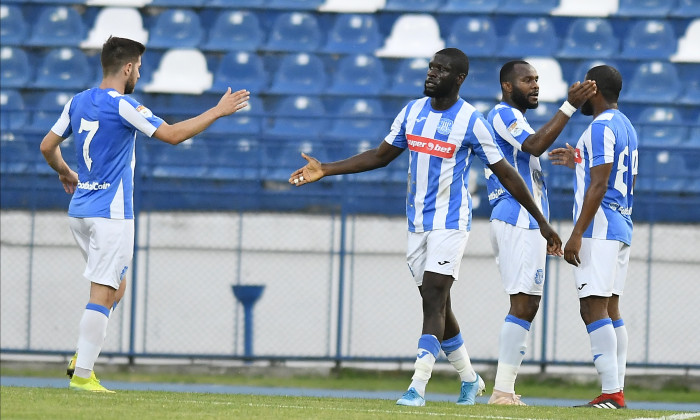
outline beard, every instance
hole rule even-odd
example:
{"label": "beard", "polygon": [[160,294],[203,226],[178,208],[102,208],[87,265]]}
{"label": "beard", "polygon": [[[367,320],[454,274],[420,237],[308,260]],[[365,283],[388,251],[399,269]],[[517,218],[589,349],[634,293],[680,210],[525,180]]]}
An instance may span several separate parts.
{"label": "beard", "polygon": [[444,97],[449,95],[451,91],[450,85],[444,81],[441,83],[439,83],[429,88],[424,85],[424,89],[423,93],[424,95],[432,98],[439,97]]}
{"label": "beard", "polygon": [[124,92],[126,94],[132,94],[134,91],[136,82],[129,79],[126,83],[125,85]]}
{"label": "beard", "polygon": [[521,91],[516,89],[511,93],[511,99],[515,105],[519,108],[528,109],[534,109],[538,107],[539,103],[538,101],[534,103],[530,102],[529,97]]}
{"label": "beard", "polygon": [[591,116],[593,115],[593,107],[589,99],[581,106],[580,110],[582,115]]}

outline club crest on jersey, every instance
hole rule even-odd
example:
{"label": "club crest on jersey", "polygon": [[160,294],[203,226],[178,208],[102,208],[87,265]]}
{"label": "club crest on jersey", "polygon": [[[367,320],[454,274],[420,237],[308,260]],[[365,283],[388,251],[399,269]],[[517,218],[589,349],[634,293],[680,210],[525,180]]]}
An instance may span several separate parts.
{"label": "club crest on jersey", "polygon": [[149,118],[153,116],[152,112],[149,109],[142,105],[140,105],[135,109],[140,113],[141,113],[144,117]]}
{"label": "club crest on jersey", "polygon": [[544,273],[543,269],[538,269],[535,274],[534,280],[535,284],[539,285],[543,283],[544,277]]}
{"label": "club crest on jersey", "polygon": [[412,151],[423,153],[444,158],[451,158],[454,154],[456,147],[454,144],[430,138],[418,136],[419,135],[406,134],[408,148]]}
{"label": "club crest on jersey", "polygon": [[519,127],[517,119],[509,126],[507,130],[515,137],[519,136],[523,131],[523,129]]}
{"label": "club crest on jersey", "polygon": [[451,131],[453,123],[453,120],[448,119],[444,118],[441,118],[438,124],[437,128],[437,132],[444,135],[449,135]]}

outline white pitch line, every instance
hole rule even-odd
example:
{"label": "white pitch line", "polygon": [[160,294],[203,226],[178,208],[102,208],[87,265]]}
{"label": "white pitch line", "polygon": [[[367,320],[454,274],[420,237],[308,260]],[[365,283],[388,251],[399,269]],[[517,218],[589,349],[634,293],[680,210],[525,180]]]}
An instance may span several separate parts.
{"label": "white pitch line", "polygon": [[678,413],[680,414],[675,414],[667,416],[658,417],[654,417],[636,418],[629,420],[681,420],[693,418],[700,417],[700,413]]}

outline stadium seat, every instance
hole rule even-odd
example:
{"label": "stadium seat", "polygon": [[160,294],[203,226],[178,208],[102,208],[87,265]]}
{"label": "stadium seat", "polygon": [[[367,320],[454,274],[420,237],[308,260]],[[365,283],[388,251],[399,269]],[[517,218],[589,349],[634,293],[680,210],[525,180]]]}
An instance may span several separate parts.
{"label": "stadium seat", "polygon": [[207,8],[224,8],[231,9],[231,8],[240,10],[247,9],[261,9],[265,7],[267,0],[205,0],[203,5]]}
{"label": "stadium seat", "polygon": [[272,136],[290,139],[294,137],[311,138],[317,138],[321,133],[325,132],[327,120],[326,110],[324,105],[319,96],[289,96],[285,97],[279,102],[275,108],[275,117],[271,125],[264,127],[264,134],[267,136]]}
{"label": "stadium seat", "polygon": [[[88,6],[113,7],[141,8],[146,6],[150,4],[152,0],[86,0],[85,3]],[[70,0],[72,4],[75,0]]]}
{"label": "stadium seat", "polygon": [[386,82],[385,72],[382,62],[377,58],[372,55],[349,55],[340,59],[337,69],[334,74],[328,93],[332,94],[349,95],[376,96],[383,92]]}
{"label": "stadium seat", "polygon": [[671,55],[676,51],[677,41],[672,27],[669,22],[660,20],[642,20],[634,24],[624,39],[621,57],[626,58],[644,60],[653,59],[668,60]]}
{"label": "stadium seat", "polygon": [[569,30],[567,35],[563,42],[563,46],[557,57],[564,58],[602,58],[611,57],[617,54],[619,50],[619,41],[614,34],[613,29],[608,20],[600,19],[577,19],[569,26]]}
{"label": "stadium seat", "polygon": [[381,46],[382,39],[377,22],[373,15],[365,14],[338,14],[333,25],[328,34],[328,38],[323,50],[328,53],[349,54],[373,54],[375,50]]}
{"label": "stadium seat", "polygon": [[556,16],[594,17],[606,17],[616,14],[618,7],[618,1],[602,0],[589,0],[585,1],[577,0],[560,0],[559,5],[551,11],[551,15]]}
{"label": "stadium seat", "polygon": [[79,46],[81,42],[85,37],[86,29],[81,17],[77,10],[71,7],[65,6],[45,6],[40,13],[35,23],[32,28],[31,37],[27,40],[26,45],[47,47],[56,46],[66,46],[70,47]]}
{"label": "stadium seat", "polygon": [[203,135],[198,138],[208,150],[207,168],[206,177],[212,179],[234,181],[259,181],[261,168],[261,145],[254,137],[243,137],[230,139],[224,137]]}
{"label": "stadium seat", "polygon": [[4,133],[9,132],[13,132],[24,129],[27,121],[27,114],[22,96],[17,90],[2,90],[0,93],[0,130]]}
{"label": "stadium seat", "polygon": [[93,69],[89,64],[88,59],[82,51],[76,48],[59,48],[61,49],[52,50],[44,57],[38,69],[36,79],[33,86],[38,88],[57,89],[85,89],[94,84],[94,76]]}
{"label": "stadium seat", "polygon": [[207,133],[214,134],[244,134],[259,135],[262,131],[262,123],[265,116],[262,100],[258,97],[253,96],[248,100],[248,105],[232,115],[217,119],[207,130]]}
{"label": "stadium seat", "polygon": [[477,17],[462,17],[457,19],[454,23],[447,39],[447,45],[462,46],[468,57],[490,57],[494,55],[498,47],[498,39],[493,21],[487,17]]}
{"label": "stadium seat", "polygon": [[156,17],[155,22],[149,32],[150,36],[147,47],[152,48],[159,48],[163,49],[178,48],[195,48],[199,46],[203,38],[204,32],[200,22],[200,18],[193,10],[189,9],[180,8],[166,10]]}
{"label": "stadium seat", "polygon": [[384,46],[375,52],[378,57],[431,57],[436,52],[444,48],[445,44],[440,35],[440,28],[434,17],[428,14],[403,14],[394,23],[392,27],[391,34],[386,38]]}
{"label": "stadium seat", "polygon": [[264,4],[265,8],[273,9],[294,10],[299,11],[303,10],[308,11],[315,11],[323,2],[323,0],[267,0]]}
{"label": "stadium seat", "polygon": [[326,87],[328,78],[324,63],[317,55],[305,53],[300,53],[296,54],[289,54],[285,56],[273,76],[273,83],[268,93],[281,94],[304,94],[313,95],[323,93]]}
{"label": "stadium seat", "polygon": [[662,0],[619,0],[619,7],[617,12],[617,16],[628,17],[644,17],[662,19],[668,16],[676,1]]}
{"label": "stadium seat", "polygon": [[32,72],[27,53],[22,48],[18,47],[2,46],[0,49],[0,64],[1,82],[2,88],[22,88],[28,85],[31,79]]}
{"label": "stadium seat", "polygon": [[384,8],[386,0],[355,0],[351,1],[343,0],[325,0],[323,4],[318,9],[319,12],[350,13],[374,13]]}
{"label": "stadium seat", "polygon": [[2,4],[0,7],[0,42],[3,46],[16,45],[21,45],[25,42],[29,29],[19,6]]}
{"label": "stadium seat", "polygon": [[679,103],[685,105],[700,106],[700,63],[682,63],[677,65],[679,72],[679,76],[683,85],[682,95],[678,100]]}
{"label": "stadium seat", "polygon": [[212,27],[208,32],[208,41],[201,47],[208,50],[225,51],[255,51],[263,44],[264,34],[260,25],[260,21],[255,13],[249,11],[233,10],[227,10],[219,13]]}
{"label": "stadium seat", "polygon": [[501,0],[501,3],[498,8],[498,13],[520,15],[526,14],[541,15],[549,15],[551,11],[559,5],[559,0]]}
{"label": "stadium seat", "polygon": [[73,93],[62,91],[49,91],[42,93],[39,99],[32,114],[31,123],[28,128],[31,132],[42,134],[47,133],[56,122],[60,116],[65,104],[72,98]]}
{"label": "stadium seat", "polygon": [[442,2],[442,0],[387,0],[383,10],[386,11],[408,13],[406,12],[427,13],[435,12]]}
{"label": "stadium seat", "polygon": [[640,171],[635,186],[635,193],[646,192],[674,193],[687,191],[689,185],[693,180],[692,175],[692,171],[687,167],[686,162],[680,150],[651,149],[649,150],[642,150],[639,155],[639,165]]}
{"label": "stadium seat", "polygon": [[443,13],[468,14],[489,14],[495,11],[499,6],[500,0],[446,0],[443,5],[439,7],[438,12]]}
{"label": "stadium seat", "polygon": [[[576,66],[576,68],[570,78],[571,82],[579,81],[584,82],[586,73],[592,68],[601,65],[609,65],[619,70],[620,68],[617,62],[611,60],[594,59],[590,60],[585,60]],[[628,82],[629,80],[625,78],[624,81]],[[626,85],[622,90],[626,90]]]}
{"label": "stadium seat", "polygon": [[470,102],[474,100],[497,101],[501,96],[501,89],[499,79],[500,67],[502,63],[487,59],[473,60],[470,63],[469,73],[460,92],[465,99]]}
{"label": "stadium seat", "polygon": [[678,5],[670,11],[670,16],[678,18],[700,18],[700,0],[678,0]]}
{"label": "stadium seat", "polygon": [[564,81],[561,67],[558,61],[552,58],[534,57],[527,57],[523,59],[531,64],[537,71],[539,76],[539,101],[546,102],[557,102],[566,98],[568,91],[568,83]]}
{"label": "stadium seat", "polygon": [[271,29],[271,34],[264,48],[269,51],[294,52],[314,52],[320,48],[322,41],[322,33],[317,20],[313,14],[302,12],[292,12],[281,14],[275,19]]}
{"label": "stadium seat", "polygon": [[688,142],[688,145],[692,146],[696,148],[700,149],[700,113],[697,118],[690,130],[690,134]]}
{"label": "stadium seat", "polygon": [[421,96],[424,89],[424,85],[428,70],[429,60],[425,58],[403,59],[400,63],[397,70],[390,81],[389,89],[385,93],[389,95],[413,97],[417,97]]}
{"label": "stadium seat", "polygon": [[231,51],[223,56],[214,75],[214,81],[209,91],[216,92],[225,92],[228,86],[234,91],[241,89],[246,89],[255,94],[266,91],[269,82],[269,78],[264,67],[262,58],[254,53],[243,51]]}
{"label": "stadium seat", "polygon": [[38,150],[30,150],[29,144],[26,140],[12,136],[4,134],[0,140],[0,174],[10,176],[21,174],[33,171],[34,164],[37,160]]}
{"label": "stadium seat", "polygon": [[679,38],[676,52],[671,57],[671,61],[678,62],[693,62],[697,63],[700,62],[700,48],[697,47],[700,45],[700,19],[694,19],[688,26],[684,35]]}
{"label": "stadium seat", "polygon": [[155,7],[172,8],[179,8],[183,7],[192,8],[199,8],[203,6],[205,0],[150,0],[149,6]]}
{"label": "stadium seat", "polygon": [[151,172],[150,175],[156,178],[165,178],[169,179],[176,178],[194,179],[202,177],[207,171],[208,154],[206,146],[197,137],[187,140],[175,146],[156,141],[151,141],[147,142],[147,146]]}
{"label": "stadium seat", "polygon": [[638,130],[639,140],[640,146],[668,146],[680,144],[686,140],[688,135],[688,129],[680,113],[676,108],[656,106],[656,107],[646,107],[635,120],[635,125]]}
{"label": "stadium seat", "polygon": [[549,18],[543,17],[520,17],[513,22],[509,31],[504,47],[499,54],[504,57],[514,57],[533,56],[550,57],[555,55],[559,48],[559,39]]}
{"label": "stadium seat", "polygon": [[299,154],[303,152],[321,161],[327,161],[325,149],[323,143],[313,139],[290,139],[288,140],[265,141],[263,145],[263,151],[260,175],[263,181],[270,181],[282,183],[286,186],[292,172],[304,165],[306,161]]}
{"label": "stadium seat", "polygon": [[146,46],[148,43],[148,31],[144,29],[142,16],[136,8],[124,7],[105,7],[100,9],[96,17],[93,27],[89,32],[87,38],[79,45],[83,48],[101,49],[105,41],[111,36],[125,37],[140,42]]}
{"label": "stadium seat", "polygon": [[376,99],[347,99],[342,102],[339,110],[332,122],[331,128],[327,134],[331,138],[344,140],[345,139],[365,139],[370,141],[376,143],[388,133],[389,128],[380,101]]}
{"label": "stadium seat", "polygon": [[201,51],[196,49],[170,49],[161,58],[158,68],[153,74],[151,83],[144,85],[143,90],[147,92],[177,93],[188,94],[200,94],[210,88],[213,82],[213,76],[207,67],[207,62],[205,57]]}
{"label": "stadium seat", "polygon": [[627,87],[623,88],[621,95],[621,101],[624,102],[670,104],[676,100],[681,92],[682,86],[675,65],[672,63],[660,61],[654,61],[645,63],[639,65]]}

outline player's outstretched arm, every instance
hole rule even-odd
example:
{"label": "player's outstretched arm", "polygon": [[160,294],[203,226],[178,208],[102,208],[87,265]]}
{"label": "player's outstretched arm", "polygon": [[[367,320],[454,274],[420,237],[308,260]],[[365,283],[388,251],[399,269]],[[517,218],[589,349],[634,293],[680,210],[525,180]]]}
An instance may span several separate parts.
{"label": "player's outstretched arm", "polygon": [[216,106],[195,117],[171,125],[164,121],[152,136],[169,144],[178,144],[200,133],[210,126],[215,121],[219,118],[230,115],[243,108],[246,107],[250,96],[250,92],[246,90],[240,90],[232,93],[230,87],[222,97]]}
{"label": "player's outstretched arm", "polygon": [[596,85],[594,81],[587,80],[582,83],[578,82],[574,83],[569,89],[567,100],[549,121],[533,134],[528,137],[522,145],[522,150],[535,156],[539,156],[549,148],[559,136],[575,110],[579,108],[590,98],[596,93]]}
{"label": "player's outstretched arm", "polygon": [[559,256],[563,255],[562,248],[562,242],[559,236],[550,225],[535,203],[523,179],[518,173],[504,158],[496,163],[488,166],[498,178],[502,184],[520,204],[524,206],[537,222],[542,236],[547,240],[547,254]]}
{"label": "player's outstretched arm", "polygon": [[552,164],[556,165],[565,166],[571,169],[575,169],[575,149],[570,145],[566,142],[566,148],[557,148],[549,152],[549,158],[552,162]]}
{"label": "player's outstretched arm", "polygon": [[70,168],[64,160],[59,145],[65,139],[59,136],[52,131],[49,131],[41,142],[40,149],[42,154],[47,162],[59,175],[59,179],[63,186],[66,193],[73,194],[77,186],[78,180],[78,174]]}

